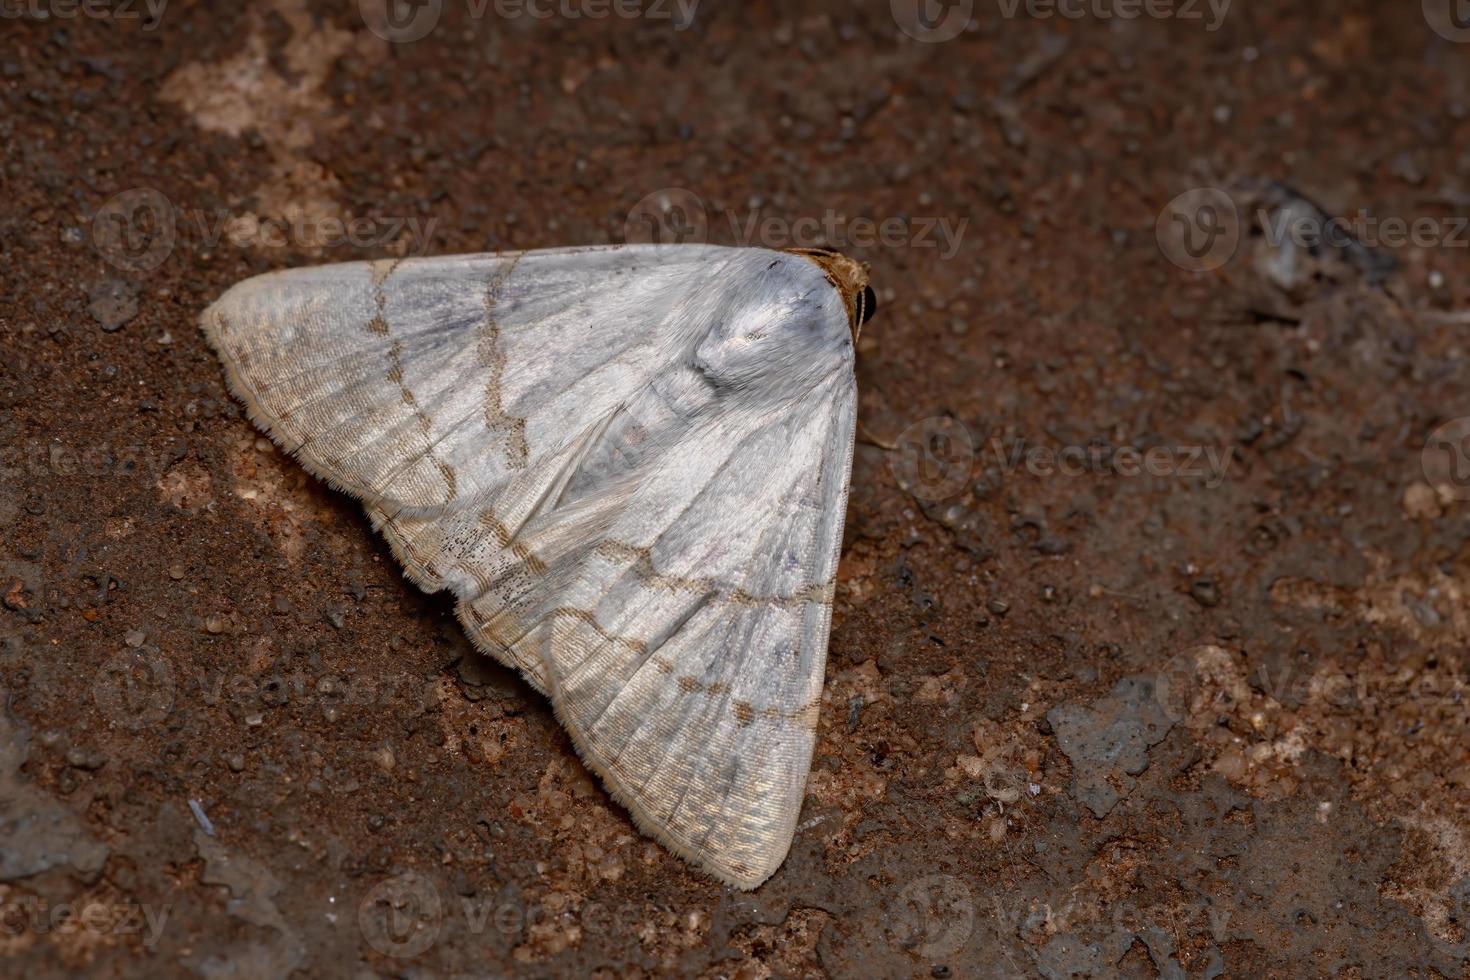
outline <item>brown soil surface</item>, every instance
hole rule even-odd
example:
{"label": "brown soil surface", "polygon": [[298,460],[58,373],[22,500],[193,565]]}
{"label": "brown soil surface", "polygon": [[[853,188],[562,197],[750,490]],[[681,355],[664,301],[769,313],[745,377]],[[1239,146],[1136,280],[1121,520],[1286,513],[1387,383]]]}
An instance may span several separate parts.
{"label": "brown soil surface", "polygon": [[[25,0],[0,28],[0,700],[0,973],[17,976],[395,976],[1470,977],[1470,488],[1463,478],[1470,410],[1470,48],[1437,2],[1235,3],[1218,24],[1208,4],[1180,1],[1173,17],[1122,18],[1129,1],[1062,5],[1084,16],[1031,17],[1025,0],[977,0],[969,28],[941,41],[908,16],[914,2],[701,2],[687,24],[673,0],[569,3],[642,17],[534,17],[520,3],[418,0],[438,20],[422,40],[388,42],[374,2],[172,0],[154,21],[140,0],[98,19],[63,0]],[[409,586],[353,501],[311,480],[243,418],[195,324],[200,311],[234,281],[275,268],[361,258],[620,242],[629,232],[737,244],[832,245],[870,264],[881,307],[861,344],[861,417],[820,732],[801,828],[784,868],[750,895],[721,887],[646,840],[584,770],[542,698],[468,647],[446,599]],[[1279,242],[1275,220],[1350,217],[1355,237],[1314,249]],[[1405,243],[1359,213],[1424,230]]]}

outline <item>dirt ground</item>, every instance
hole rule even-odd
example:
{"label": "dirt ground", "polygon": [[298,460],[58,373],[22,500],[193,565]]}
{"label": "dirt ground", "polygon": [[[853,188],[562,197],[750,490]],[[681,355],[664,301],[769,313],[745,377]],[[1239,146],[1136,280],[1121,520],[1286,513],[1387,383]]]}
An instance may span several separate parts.
{"label": "dirt ground", "polygon": [[[377,1],[131,2],[0,1],[0,701],[0,975],[15,976],[1379,977],[1470,977],[1470,360],[1470,41],[1450,2],[1196,3],[1063,2],[753,2],[426,0],[387,19]],[[753,894],[718,886],[647,840],[586,774],[543,699],[470,648],[446,599],[413,589],[353,502],[308,478],[243,419],[196,327],[199,312],[234,281],[271,269],[336,260],[619,242],[629,238],[775,246],[830,244],[870,264],[881,307],[860,345],[861,416],[818,745],[797,841],[777,876]],[[1279,231],[1348,219],[1326,243]]]}

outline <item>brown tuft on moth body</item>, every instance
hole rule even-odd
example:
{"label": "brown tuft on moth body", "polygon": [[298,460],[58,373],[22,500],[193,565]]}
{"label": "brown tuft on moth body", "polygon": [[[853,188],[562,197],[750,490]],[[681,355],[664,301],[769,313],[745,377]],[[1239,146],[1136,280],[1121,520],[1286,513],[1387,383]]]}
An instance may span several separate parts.
{"label": "brown tuft on moth body", "polygon": [[788,253],[805,257],[821,267],[831,283],[842,295],[849,317],[849,325],[855,345],[859,337],[862,326],[872,318],[877,308],[876,296],[870,286],[867,266],[831,249],[813,247],[785,249]]}

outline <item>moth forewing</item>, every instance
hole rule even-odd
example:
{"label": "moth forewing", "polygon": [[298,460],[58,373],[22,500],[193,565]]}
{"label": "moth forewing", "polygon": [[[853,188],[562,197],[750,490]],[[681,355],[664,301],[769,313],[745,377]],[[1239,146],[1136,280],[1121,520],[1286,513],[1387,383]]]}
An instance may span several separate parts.
{"label": "moth forewing", "polygon": [[355,263],[272,274],[240,283],[204,313],[203,326],[251,418],[316,475],[359,498],[416,585],[454,593],[460,618],[474,642],[546,692],[583,758],[642,828],[689,862],[738,887],[755,888],[779,866],[791,844],[812,756],[857,411],[852,338],[861,322],[866,273],[841,257],[698,245],[611,247]]}

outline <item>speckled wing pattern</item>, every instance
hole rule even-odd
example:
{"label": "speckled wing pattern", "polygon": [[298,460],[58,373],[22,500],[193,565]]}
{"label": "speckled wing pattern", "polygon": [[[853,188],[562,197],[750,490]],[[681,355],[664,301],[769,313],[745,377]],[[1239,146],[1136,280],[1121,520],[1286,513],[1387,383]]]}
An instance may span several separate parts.
{"label": "speckled wing pattern", "polygon": [[613,247],[354,263],[272,273],[236,285],[204,314],[203,326],[254,421],[313,473],[360,499],[415,583],[430,591],[450,589],[469,636],[547,695],[584,759],[642,828],[678,854],[730,884],[753,889],[781,865],[795,832],[814,744],[852,452],[856,402],[852,345],[843,296],[812,260],[779,251],[709,246]]}

